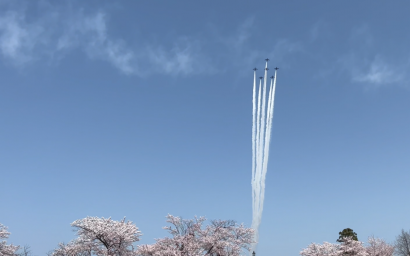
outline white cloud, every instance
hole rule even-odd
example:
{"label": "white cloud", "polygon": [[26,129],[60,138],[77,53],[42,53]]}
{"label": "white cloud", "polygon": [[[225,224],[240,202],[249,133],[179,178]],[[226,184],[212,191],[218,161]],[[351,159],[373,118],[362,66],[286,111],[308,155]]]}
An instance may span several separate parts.
{"label": "white cloud", "polygon": [[35,25],[31,25],[26,23],[23,16],[15,12],[8,12],[0,17],[0,50],[1,54],[8,60],[17,65],[25,64],[30,61],[34,58],[33,51],[36,45],[40,42],[42,29]]}
{"label": "white cloud", "polygon": [[396,67],[395,69],[390,65],[383,61],[377,56],[373,62],[370,65],[365,72],[359,73],[354,75],[353,80],[360,82],[365,82],[377,85],[399,83],[403,81],[403,75],[398,72]]}
{"label": "white cloud", "polygon": [[408,63],[400,63],[399,61],[389,62],[380,56],[382,55],[377,55],[372,58],[363,55],[359,53],[357,54],[351,53],[343,57],[338,61],[342,66],[342,71],[347,71],[350,77],[351,81],[364,84],[370,86],[377,87],[387,85],[394,85],[407,86],[408,74],[407,76],[405,71],[407,71],[409,66]]}
{"label": "white cloud", "polygon": [[[80,8],[74,8],[72,3],[66,6],[62,4],[57,6],[54,2],[43,1],[40,7],[42,15],[38,17],[32,17],[26,9],[22,8],[18,9],[10,6],[5,8],[13,11],[6,13],[0,12],[0,57],[16,66],[23,67],[35,61],[50,63],[63,60],[64,56],[73,51],[83,51],[88,58],[107,62],[124,74],[130,75],[145,76],[153,74],[180,75],[205,74],[213,74],[217,72],[224,72],[227,66],[234,66],[241,69],[249,68],[249,64],[258,63],[267,57],[274,59],[276,63],[283,60],[285,56],[301,50],[301,45],[284,39],[279,39],[272,43],[271,49],[267,50],[255,49],[252,43],[252,31],[254,27],[254,21],[252,17],[245,20],[234,33],[222,33],[217,36],[210,36],[211,31],[205,30],[198,34],[179,36],[169,43],[157,44],[152,43],[149,38],[142,38],[138,43],[131,45],[121,38],[115,37],[109,31],[109,18],[106,12],[102,10],[87,10]],[[206,54],[207,50],[214,51],[212,55]]]}
{"label": "white cloud", "polygon": [[7,13],[0,18],[0,55],[15,65],[21,67],[34,60],[51,56],[55,59],[59,59],[70,51],[75,50],[83,50],[89,58],[107,61],[123,73],[143,76],[154,73],[160,73],[178,75],[185,75],[211,72],[215,71],[209,63],[206,57],[200,53],[200,41],[184,37],[177,40],[171,48],[161,45],[153,48],[150,43],[144,42],[132,48],[126,44],[123,40],[111,37],[108,32],[106,14],[102,11],[85,14],[84,10],[73,11],[69,10],[65,12],[61,9],[54,8],[48,9],[42,17],[43,18],[27,23],[24,11],[16,11]]}
{"label": "white cloud", "polygon": [[[290,63],[286,61],[286,57],[296,53],[301,53],[303,50],[303,46],[300,42],[296,42],[285,38],[275,38],[268,34],[266,36],[266,41],[271,43],[265,45],[265,49],[261,48],[255,48],[255,45],[260,46],[265,44],[255,44],[255,40],[260,38],[252,38],[254,35],[252,30],[257,30],[255,26],[255,20],[253,17],[249,17],[239,24],[235,34],[218,33],[215,35],[224,46],[226,49],[225,53],[227,53],[226,58],[231,60],[230,64],[241,70],[249,70],[251,65],[263,65],[264,59],[268,58],[271,60],[269,65],[277,65],[286,66]],[[247,73],[241,72],[238,76],[246,76]]]}
{"label": "white cloud", "polygon": [[243,47],[245,47],[247,42],[251,37],[251,33],[254,23],[254,19],[255,18],[252,17],[248,18],[238,27],[237,34],[230,40],[228,42],[231,48],[232,46],[238,51],[244,51]]}
{"label": "white cloud", "polygon": [[166,51],[159,47],[155,49],[149,48],[148,55],[149,58],[156,68],[161,70],[165,73],[170,74],[188,74],[194,71],[194,66],[193,68],[194,60],[191,50],[189,46],[184,47],[182,49],[177,46],[170,51]]}
{"label": "white cloud", "polygon": [[125,74],[130,74],[137,73],[136,67],[132,63],[134,56],[133,51],[126,46],[121,40],[116,40],[112,39],[107,35],[106,26],[106,22],[104,13],[100,12],[93,16],[84,18],[82,26],[80,27],[81,37],[85,39],[85,48],[90,57],[105,59]]}
{"label": "white cloud", "polygon": [[270,56],[280,61],[282,61],[286,55],[287,56],[292,53],[301,52],[303,49],[302,44],[297,42],[292,42],[286,39],[281,39],[276,42],[272,52],[271,52]]}
{"label": "white cloud", "polygon": [[350,77],[353,82],[362,83],[368,86],[378,87],[385,85],[394,85],[407,86],[406,81],[407,76],[405,71],[408,69],[409,63],[395,58],[388,58],[390,52],[376,52],[376,43],[368,26],[362,25],[352,30],[349,40],[351,47],[350,52],[341,57],[338,62],[342,66],[342,70],[347,71]]}
{"label": "white cloud", "polygon": [[62,33],[57,38],[55,43],[55,53],[57,53],[79,48],[86,52],[87,56],[92,59],[99,59],[107,61],[122,72],[126,74],[130,74],[137,73],[136,67],[133,66],[134,53],[124,42],[118,39],[113,39],[108,35],[107,30],[105,14],[101,11],[94,14],[85,15],[82,11],[70,15],[60,28],[62,27]]}
{"label": "white cloud", "polygon": [[147,57],[156,69],[160,70],[161,73],[177,75],[181,74],[183,75],[203,73],[215,73],[216,69],[210,64],[210,60],[201,53],[201,43],[197,40],[191,38],[185,37],[179,39],[169,51],[160,46],[155,47],[149,46],[147,48]]}

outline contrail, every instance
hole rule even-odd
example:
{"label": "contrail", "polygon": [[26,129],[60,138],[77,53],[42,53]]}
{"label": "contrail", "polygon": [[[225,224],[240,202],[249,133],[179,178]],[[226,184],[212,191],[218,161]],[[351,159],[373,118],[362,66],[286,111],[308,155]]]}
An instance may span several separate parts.
{"label": "contrail", "polygon": [[[257,122],[256,127],[257,125],[256,136],[256,158],[255,162],[256,166],[255,175],[255,183],[258,179],[258,177],[259,171],[258,173],[259,166],[258,168],[260,153],[260,130],[260,121],[261,103],[261,81],[260,79],[258,94],[257,114]],[[256,186],[256,183],[255,184]]]}
{"label": "contrail", "polygon": [[[262,85],[262,76],[259,85],[259,90],[256,92],[256,68],[254,74],[253,98],[252,139],[252,210],[253,214],[252,223],[252,227],[255,231],[255,242],[251,252],[255,250],[259,239],[259,233],[258,231],[261,221],[263,209],[265,188],[265,182],[269,157],[269,150],[271,138],[272,123],[273,117],[275,92],[276,86],[277,69],[276,67],[275,75],[271,80],[269,88],[269,92],[267,92],[267,76],[268,68],[267,63],[269,59],[266,59],[263,86]],[[258,94],[258,101],[256,105],[256,93]],[[267,107],[266,105],[266,97],[268,97]]]}
{"label": "contrail", "polygon": [[[263,169],[263,160],[264,156],[263,151],[265,140],[262,138],[264,138],[265,130],[265,120],[266,100],[266,94],[267,74],[267,69],[268,71],[267,65],[267,61],[266,63],[263,82],[263,87],[262,102],[261,119],[259,139],[259,152],[258,165],[260,165]],[[260,193],[260,187],[258,192]],[[259,200],[259,204],[261,203]],[[258,213],[260,210],[258,209]],[[259,207],[257,207],[260,208],[260,204]]]}
{"label": "contrail", "polygon": [[[255,176],[255,172],[256,164],[255,165],[256,157],[256,140],[256,114],[256,69],[257,71],[256,67],[254,70],[254,74],[253,93],[253,97],[252,102],[253,106],[252,117],[253,115],[252,130],[252,188],[253,186]],[[254,213],[255,209],[254,204],[252,204],[252,210]],[[254,197],[254,191],[251,192],[253,193],[252,198]]]}
{"label": "contrail", "polygon": [[[260,173],[259,171],[260,167],[259,163],[260,151],[260,145],[259,147],[260,141],[260,123],[261,101],[261,96],[262,80],[260,80],[258,94],[258,100],[256,110],[256,118],[255,122],[252,126],[256,126],[256,131],[254,144],[255,146],[255,159],[254,163],[255,167],[254,177],[252,181],[253,211],[253,217],[252,224],[255,231],[255,240],[257,240],[257,228],[255,225],[258,223],[257,218],[259,209],[259,193],[257,181],[259,180]],[[256,91],[254,91],[254,98],[256,98]],[[259,78],[262,79],[262,77]]]}
{"label": "contrail", "polygon": [[261,190],[261,194],[260,192],[261,197],[260,202],[261,202],[260,211],[260,218],[262,217],[265,188],[265,182],[266,176],[269,157],[269,152],[271,136],[271,130],[273,117],[274,105],[274,100],[276,85],[276,72],[275,70],[275,75],[273,81],[273,87],[271,87],[271,96],[269,100],[270,103],[268,107],[271,107],[267,110],[269,111],[268,121],[266,125],[266,130],[267,128],[265,140],[264,157],[264,161],[262,171]]}

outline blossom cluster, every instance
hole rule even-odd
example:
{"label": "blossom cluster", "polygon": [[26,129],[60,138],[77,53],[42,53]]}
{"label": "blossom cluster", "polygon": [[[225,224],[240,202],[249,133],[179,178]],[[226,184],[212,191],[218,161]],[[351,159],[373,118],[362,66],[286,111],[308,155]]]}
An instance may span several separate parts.
{"label": "blossom cluster", "polygon": [[241,223],[240,225],[233,221],[225,220],[215,220],[210,222],[210,225],[203,227],[206,220],[204,217],[196,218],[188,220],[170,215],[167,215],[167,221],[170,225],[163,228],[170,233],[171,237],[156,240],[156,243],[149,245],[141,245],[134,249],[133,243],[137,241],[142,234],[134,224],[124,219],[121,221],[115,221],[110,218],[89,217],[75,221],[70,225],[76,228],[77,238],[66,244],[60,243],[57,248],[53,251],[52,256],[166,256],[240,256],[244,250],[249,250],[250,246],[253,242],[254,231],[250,228],[245,228]]}
{"label": "blossom cluster", "polygon": [[102,256],[130,256],[135,254],[133,243],[139,240],[141,233],[133,223],[129,221],[125,221],[125,217],[122,221],[115,221],[110,218],[88,217],[86,218],[74,221],[71,225],[76,228],[78,237],[74,240],[67,244],[60,243],[53,253],[53,256],[89,256],[93,255]]}
{"label": "blossom cluster", "polygon": [[9,231],[8,233],[7,227],[6,227],[0,223],[0,239],[4,240],[2,241],[0,241],[0,256],[10,256],[15,254],[15,253],[19,248],[19,246],[16,246],[11,244],[7,244],[7,243],[5,240],[9,237],[10,233]]}
{"label": "blossom cluster", "polygon": [[369,237],[367,246],[365,246],[363,242],[353,240],[351,237],[345,237],[340,244],[334,244],[326,242],[322,244],[318,244],[312,243],[307,248],[303,249],[300,253],[301,256],[393,256],[394,250],[394,246],[390,245],[383,240],[378,238]]}
{"label": "blossom cluster", "polygon": [[236,222],[227,220],[215,220],[209,225],[204,228],[201,227],[206,219],[202,217],[189,220],[185,220],[181,218],[168,215],[166,221],[172,225],[164,227],[172,236],[167,238],[157,239],[155,244],[149,245],[143,245],[138,247],[137,254],[143,256],[237,256],[241,255],[242,249],[249,250],[250,246],[253,242],[254,230],[250,228],[245,228],[242,224],[238,225]]}

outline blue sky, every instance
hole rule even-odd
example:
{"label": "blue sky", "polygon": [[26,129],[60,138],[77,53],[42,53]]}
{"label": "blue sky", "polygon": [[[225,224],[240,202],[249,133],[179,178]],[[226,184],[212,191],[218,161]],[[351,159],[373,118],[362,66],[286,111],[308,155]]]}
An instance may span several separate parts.
{"label": "blue sky", "polygon": [[143,234],[140,245],[167,235],[163,228],[168,213],[186,218],[205,216],[210,219],[232,219],[251,226],[251,148],[253,67],[263,68],[265,57],[271,58],[269,65],[279,67],[265,201],[258,251],[261,255],[296,255],[311,242],[336,241],[339,231],[348,227],[353,229],[362,241],[372,234],[392,242],[402,229],[410,229],[409,206],[405,203],[409,194],[410,96],[409,70],[410,66],[409,1],[403,1],[185,1],[36,1],[1,1],[0,6],[0,170],[2,183],[0,222],[9,227],[11,243],[31,246],[35,255],[43,255],[61,243],[75,238],[69,223],[87,216],[111,217],[118,220],[125,216],[139,227]]}

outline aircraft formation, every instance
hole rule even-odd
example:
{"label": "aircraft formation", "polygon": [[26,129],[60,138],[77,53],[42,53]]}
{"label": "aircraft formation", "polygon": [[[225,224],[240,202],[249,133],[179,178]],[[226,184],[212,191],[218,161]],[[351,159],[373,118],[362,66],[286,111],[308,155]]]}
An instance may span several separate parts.
{"label": "aircraft formation", "polygon": [[254,68],[253,95],[253,109],[252,113],[253,117],[252,124],[252,204],[253,217],[252,222],[252,227],[255,231],[255,242],[252,246],[253,251],[255,251],[259,237],[259,231],[258,231],[261,221],[264,203],[265,185],[265,179],[268,165],[273,115],[277,73],[278,67],[275,68],[275,74],[271,76],[270,87],[267,83],[268,77],[268,63],[269,59],[267,57],[263,76],[259,77],[260,79],[259,85],[257,85],[256,78],[256,74],[257,68]]}

